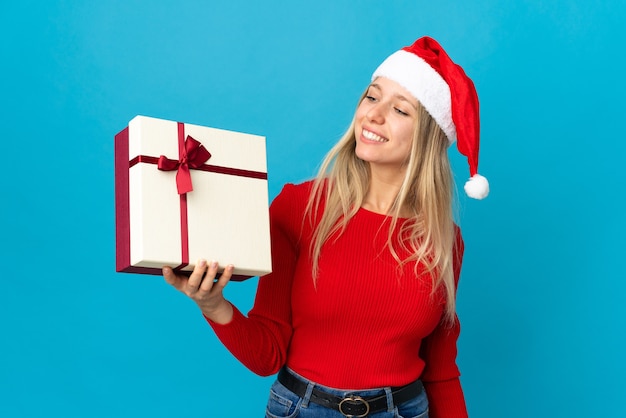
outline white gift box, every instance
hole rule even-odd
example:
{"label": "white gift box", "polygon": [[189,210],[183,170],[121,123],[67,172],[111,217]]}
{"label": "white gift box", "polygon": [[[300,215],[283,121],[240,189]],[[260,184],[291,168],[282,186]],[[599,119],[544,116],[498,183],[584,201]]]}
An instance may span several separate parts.
{"label": "white gift box", "polygon": [[[180,272],[190,272],[199,258],[220,262],[220,272],[228,263],[235,266],[233,280],[241,280],[271,272],[271,262],[265,137],[142,116],[137,116],[130,121],[127,127],[115,136],[116,257],[116,271],[160,275],[162,266],[170,266]],[[203,154],[210,159],[199,162],[193,158]]]}

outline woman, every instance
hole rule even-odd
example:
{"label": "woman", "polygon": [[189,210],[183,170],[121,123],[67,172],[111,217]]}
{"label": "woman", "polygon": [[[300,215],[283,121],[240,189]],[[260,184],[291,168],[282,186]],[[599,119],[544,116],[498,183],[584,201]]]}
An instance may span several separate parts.
{"label": "woman", "polygon": [[448,146],[458,137],[458,149],[468,157],[471,177],[465,188],[470,197],[483,198],[488,192],[487,180],[476,173],[478,149],[478,102],[473,83],[433,39],[425,37],[388,57],[372,75],[372,82],[360,100],[350,129],[328,154],[316,179],[299,185],[286,185],[270,206],[273,272],[260,279],[254,307],[246,317],[222,296],[234,268],[228,265],[217,282],[218,263],[201,260],[189,278],[175,275],[169,267],[162,269],[166,281],[195,301],[223,344],[245,365],[259,375],[279,374],[271,390],[266,417],[338,417],[345,416],[454,418],[467,416],[456,360],[456,343],[460,328],[455,312],[455,295],[461,267],[463,241],[452,215],[453,181],[447,155]]}

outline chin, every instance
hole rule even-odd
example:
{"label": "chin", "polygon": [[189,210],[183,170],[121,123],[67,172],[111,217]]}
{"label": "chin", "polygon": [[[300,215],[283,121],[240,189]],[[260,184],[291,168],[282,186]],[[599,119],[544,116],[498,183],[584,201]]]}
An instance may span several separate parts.
{"label": "chin", "polygon": [[370,162],[371,158],[371,156],[369,156],[367,152],[362,152],[364,151],[360,150],[358,144],[355,150],[355,154],[358,159],[368,162]]}

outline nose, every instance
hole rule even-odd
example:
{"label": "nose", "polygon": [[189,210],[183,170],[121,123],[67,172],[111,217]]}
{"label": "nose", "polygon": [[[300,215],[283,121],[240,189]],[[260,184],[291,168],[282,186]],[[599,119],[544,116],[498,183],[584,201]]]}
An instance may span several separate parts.
{"label": "nose", "polygon": [[379,103],[376,103],[370,108],[366,114],[367,119],[371,122],[382,124],[384,121],[384,112],[383,105]]}

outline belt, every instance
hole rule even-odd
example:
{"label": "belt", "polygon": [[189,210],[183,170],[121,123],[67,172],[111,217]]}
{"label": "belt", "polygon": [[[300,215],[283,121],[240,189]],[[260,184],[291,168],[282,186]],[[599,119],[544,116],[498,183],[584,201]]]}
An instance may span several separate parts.
{"label": "belt", "polygon": [[[351,395],[344,398],[313,388],[309,401],[338,411],[347,417],[365,417],[369,414],[387,410],[387,396],[383,395],[368,397],[363,397]],[[423,386],[421,380],[417,380],[402,387],[392,387],[392,396],[394,404],[397,405],[409,400],[419,395],[423,390]],[[277,379],[281,384],[301,398],[305,396],[308,385],[283,367],[278,374]]]}

